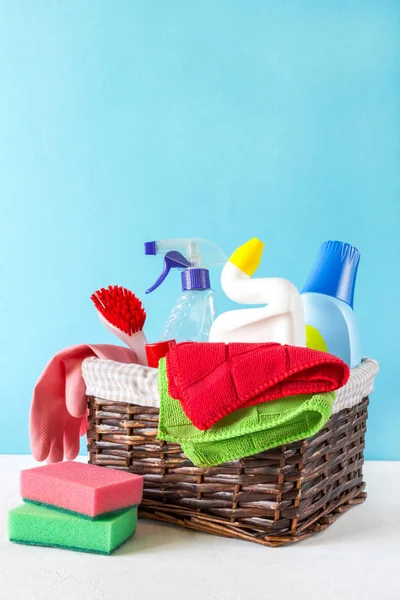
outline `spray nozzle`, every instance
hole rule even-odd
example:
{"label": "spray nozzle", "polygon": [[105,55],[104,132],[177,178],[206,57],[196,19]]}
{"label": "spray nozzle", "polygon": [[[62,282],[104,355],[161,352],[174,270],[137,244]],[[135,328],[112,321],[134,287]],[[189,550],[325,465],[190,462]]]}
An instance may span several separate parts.
{"label": "spray nozzle", "polygon": [[151,293],[161,285],[166,278],[172,268],[183,270],[189,268],[191,264],[180,252],[176,251],[170,251],[165,254],[163,271],[162,272],[156,281],[146,292],[146,294]]}
{"label": "spray nozzle", "polygon": [[181,238],[179,239],[157,240],[145,242],[144,247],[144,251],[146,255],[164,255],[164,266],[163,271],[152,287],[148,289],[146,293],[150,293],[156,289],[165,279],[172,268],[175,268],[181,271],[182,287],[182,291],[193,290],[205,290],[210,289],[210,280],[208,268],[225,264],[226,260],[226,256],[218,246],[207,240],[199,238]]}
{"label": "spray nozzle", "polygon": [[190,268],[209,268],[225,264],[227,258],[221,249],[215,244],[207,240],[199,238],[180,238],[176,239],[158,240],[145,242],[144,247],[144,253],[147,255],[165,255],[172,251],[179,251],[190,263]]}

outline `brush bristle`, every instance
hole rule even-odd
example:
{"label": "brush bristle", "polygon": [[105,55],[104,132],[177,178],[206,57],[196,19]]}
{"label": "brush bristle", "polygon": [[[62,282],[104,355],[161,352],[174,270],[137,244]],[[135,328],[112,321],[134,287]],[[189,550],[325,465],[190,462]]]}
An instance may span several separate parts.
{"label": "brush bristle", "polygon": [[90,297],[96,308],[105,319],[112,325],[127,334],[130,335],[142,330],[146,319],[146,313],[141,302],[133,292],[121,286],[109,286],[106,288],[102,288],[93,293]]}

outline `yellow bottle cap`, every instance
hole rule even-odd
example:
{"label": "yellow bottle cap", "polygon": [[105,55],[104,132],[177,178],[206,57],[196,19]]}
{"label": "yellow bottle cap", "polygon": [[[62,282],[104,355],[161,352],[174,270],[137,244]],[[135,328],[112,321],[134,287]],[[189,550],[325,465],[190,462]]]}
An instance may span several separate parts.
{"label": "yellow bottle cap", "polygon": [[257,238],[253,238],[235,250],[229,260],[233,264],[243,272],[250,276],[252,276],[258,267],[260,262],[264,246],[264,243]]}

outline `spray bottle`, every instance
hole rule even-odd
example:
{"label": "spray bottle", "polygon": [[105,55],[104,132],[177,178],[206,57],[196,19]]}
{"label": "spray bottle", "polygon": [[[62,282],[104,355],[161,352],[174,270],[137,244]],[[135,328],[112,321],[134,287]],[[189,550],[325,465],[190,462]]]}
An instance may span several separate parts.
{"label": "spray bottle", "polygon": [[181,271],[182,291],[170,313],[161,336],[161,340],[192,341],[208,341],[211,326],[216,316],[215,299],[215,292],[211,289],[209,271],[210,267],[226,264],[226,257],[218,246],[204,239],[194,238],[159,240],[145,243],[145,255],[164,255],[163,271],[155,283],[145,293],[151,293],[163,283],[170,271],[174,268]]}

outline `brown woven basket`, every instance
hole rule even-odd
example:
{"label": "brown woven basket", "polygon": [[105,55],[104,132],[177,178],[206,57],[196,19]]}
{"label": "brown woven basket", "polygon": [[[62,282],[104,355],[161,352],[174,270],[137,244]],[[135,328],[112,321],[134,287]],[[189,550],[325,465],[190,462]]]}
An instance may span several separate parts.
{"label": "brown woven basket", "polygon": [[144,495],[139,514],[143,517],[159,520],[218,535],[242,539],[269,546],[275,546],[302,540],[325,529],[342,513],[365,500],[362,466],[367,415],[368,397],[351,409],[346,409],[332,416],[324,428],[313,437],[213,468],[198,468],[184,455],[179,444],[157,441],[158,409],[89,397],[89,422],[88,439],[89,463],[131,471],[144,476]]}

